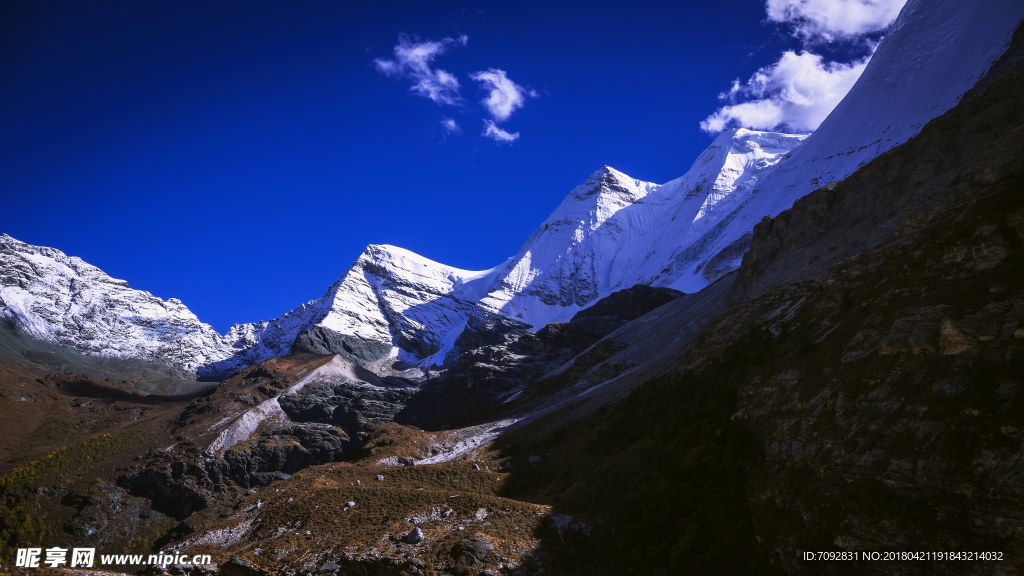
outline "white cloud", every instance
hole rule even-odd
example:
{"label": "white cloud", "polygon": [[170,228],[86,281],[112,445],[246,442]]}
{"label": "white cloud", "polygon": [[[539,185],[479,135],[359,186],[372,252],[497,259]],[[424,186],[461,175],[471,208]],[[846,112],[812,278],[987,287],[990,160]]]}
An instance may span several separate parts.
{"label": "white cloud", "polygon": [[485,120],[485,129],[482,135],[493,139],[498,142],[507,143],[515,141],[519,138],[519,132],[510,133],[497,127],[493,121],[489,120]]}
{"label": "white cloud", "polygon": [[537,96],[536,92],[528,91],[508,78],[505,71],[493,68],[488,70],[474,73],[470,75],[472,79],[482,83],[489,90],[489,94],[482,102],[496,122],[507,120],[514,111],[524,105],[526,96]]}
{"label": "white cloud", "polygon": [[462,35],[458,39],[446,38],[439,41],[428,41],[418,42],[406,36],[400,36],[398,45],[394,47],[394,60],[376,59],[375,64],[377,69],[389,77],[408,78],[414,83],[410,91],[427,98],[439,104],[457,104],[461,99],[459,95],[460,84],[454,75],[442,69],[431,69],[430,62],[453,46],[468,44],[468,36]]}
{"label": "white cloud", "polygon": [[[768,130],[784,127],[797,132],[813,131],[842,99],[860,76],[871,56],[851,63],[827,62],[819,55],[804,51],[798,54],[787,50],[777,63],[760,69],[745,83],[735,82],[730,90],[718,97],[733,103],[719,109],[699,124],[704,131],[716,133],[735,125],[753,129]],[[735,103],[740,98],[750,98],[747,102]]]}
{"label": "white cloud", "polygon": [[461,128],[457,122],[453,118],[444,117],[440,122],[446,133],[451,134],[456,134],[461,133]]}
{"label": "white cloud", "polygon": [[907,0],[766,0],[766,7],[769,20],[792,25],[794,35],[808,42],[815,41],[833,41],[839,39],[851,40],[867,34],[883,31],[889,27],[896,18]]}
{"label": "white cloud", "polygon": [[[468,39],[464,34],[457,39],[447,38],[437,41],[423,41],[403,35],[395,47],[393,59],[374,59],[377,70],[389,77],[406,78],[412,81],[411,91],[418,95],[428,98],[438,104],[459,105],[464,102],[459,93],[461,87],[457,78],[446,70],[432,67],[433,61],[452,47],[467,45]],[[519,132],[509,132],[500,128],[495,124],[507,120],[515,111],[523,106],[528,97],[537,97],[537,93],[513,82],[504,70],[493,68],[469,74],[470,78],[481,83],[488,93],[482,102],[491,118],[484,121],[483,135],[500,143],[515,142],[520,136]],[[447,135],[460,134],[462,129],[457,121],[448,117],[441,117],[440,124]]]}
{"label": "white cloud", "polygon": [[[735,80],[730,90],[718,97],[729,102],[699,124],[703,130],[715,133],[736,125],[756,129],[769,130],[781,127],[803,132],[815,130],[853,86],[867,65],[871,55],[848,63],[826,62],[822,56],[805,50],[798,53],[787,50],[775,64],[761,68],[745,83]],[[824,42],[862,43],[872,54],[877,46],[877,37],[867,35],[885,31],[896,19],[907,0],[765,0],[768,20],[790,25],[794,36],[802,40],[805,48]]]}

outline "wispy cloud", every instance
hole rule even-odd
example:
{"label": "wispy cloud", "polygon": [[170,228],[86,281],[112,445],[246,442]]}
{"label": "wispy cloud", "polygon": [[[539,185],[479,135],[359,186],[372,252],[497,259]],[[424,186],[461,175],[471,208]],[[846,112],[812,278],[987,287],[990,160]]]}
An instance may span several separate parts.
{"label": "wispy cloud", "polygon": [[453,118],[444,117],[440,122],[443,128],[447,134],[456,134],[461,133],[461,128],[457,122]]}
{"label": "wispy cloud", "polygon": [[[458,38],[446,38],[436,41],[421,41],[417,38],[401,35],[394,50],[394,59],[375,59],[374,63],[378,71],[389,77],[408,79],[412,81],[411,91],[440,105],[459,105],[465,112],[464,102],[460,94],[460,83],[454,74],[433,66],[434,60],[451,48],[468,45],[468,37],[463,35]],[[539,96],[535,91],[527,89],[511,80],[505,71],[497,68],[491,68],[469,74],[470,79],[481,83],[487,91],[487,95],[482,101],[483,106],[490,118],[484,121],[483,136],[500,143],[509,143],[519,139],[519,132],[509,132],[498,127],[497,123],[504,122],[518,109],[523,107],[527,98]],[[449,117],[442,117],[440,123],[446,135],[460,134],[462,129],[457,121]]]}
{"label": "wispy cloud", "polygon": [[[722,100],[728,102],[700,123],[702,130],[715,134],[733,126],[770,130],[784,127],[792,131],[806,132],[815,130],[854,85],[867,65],[876,47],[877,33],[886,30],[895,20],[907,0],[766,0],[767,20],[789,25],[792,34],[803,41],[805,49],[799,52],[787,51],[773,64],[761,68],[745,82],[736,79],[729,91],[718,96]],[[815,45],[829,42],[862,43],[870,52],[867,56],[848,62],[831,62],[810,51]]]}
{"label": "wispy cloud", "polygon": [[790,24],[793,35],[807,42],[830,41],[855,39],[867,34],[883,31],[894,22],[907,0],[766,0],[766,7],[769,21]]}
{"label": "wispy cloud", "polygon": [[731,102],[700,123],[701,129],[715,134],[733,125],[762,130],[769,130],[784,126],[793,131],[802,132],[814,131],[842,99],[860,76],[867,64],[869,57],[850,63],[826,62],[822,56],[804,51],[798,54],[787,50],[776,63],[758,70],[745,84],[735,81],[731,90],[719,95],[720,99]]}
{"label": "wispy cloud", "polygon": [[489,113],[496,122],[501,122],[507,120],[515,110],[522,107],[525,103],[526,96],[536,97],[538,94],[534,91],[525,89],[508,78],[504,70],[492,68],[485,71],[476,72],[470,75],[472,79],[481,83],[489,91],[488,95],[482,102]]}
{"label": "wispy cloud", "polygon": [[376,68],[382,73],[390,77],[410,79],[413,83],[410,89],[413,93],[427,98],[439,104],[455,104],[461,101],[459,93],[460,85],[456,77],[447,71],[437,68],[431,68],[431,62],[450,48],[456,46],[465,46],[468,42],[468,36],[462,35],[458,39],[446,38],[439,41],[419,41],[404,35],[399,37],[399,43],[394,48],[394,59],[375,59]]}
{"label": "wispy cloud", "polygon": [[508,143],[515,141],[519,138],[519,132],[510,133],[496,126],[494,122],[490,120],[485,120],[485,128],[482,135],[491,138],[497,142]]}

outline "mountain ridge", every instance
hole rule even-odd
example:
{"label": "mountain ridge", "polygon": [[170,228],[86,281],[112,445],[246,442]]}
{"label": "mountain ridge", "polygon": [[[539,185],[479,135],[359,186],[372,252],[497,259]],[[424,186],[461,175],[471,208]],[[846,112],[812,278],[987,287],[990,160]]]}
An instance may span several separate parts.
{"label": "mountain ridge", "polygon": [[[929,3],[913,0],[907,4],[850,92],[811,136],[734,129],[720,134],[683,176],[661,185],[635,179],[606,165],[573,190],[508,261],[485,271],[464,271],[432,261],[396,247],[372,244],[324,295],[266,322],[233,325],[224,336],[202,322],[175,298],[164,301],[111,278],[98,269],[53,249],[32,247],[4,235],[2,242],[0,317],[32,337],[64,345],[87,354],[139,358],[163,363],[205,379],[216,379],[255,362],[296,351],[342,354],[381,373],[414,375],[448,363],[466,345],[494,342],[568,318],[599,298],[639,283],[694,293],[739,265],[755,224],[792,206],[795,200],[833,181],[841,180],[873,158],[918,133],[925,123],[954,106],[1004,52],[1024,12],[1021,3],[968,4],[945,0]],[[54,274],[54,284],[34,272],[38,266]],[[45,297],[37,299],[28,286],[37,287]]]}
{"label": "mountain ridge", "polygon": [[[29,245],[5,235],[0,240],[0,271],[8,279],[0,289],[0,317],[34,338],[59,343],[86,354],[157,361],[201,379],[216,379],[265,359],[294,352],[340,353],[383,374],[418,374],[451,361],[472,332],[487,332],[492,339],[537,329],[553,321],[566,320],[603,296],[645,281],[631,282],[623,274],[662,214],[681,193],[702,217],[707,208],[751,180],[751,173],[774,165],[783,154],[764,153],[756,141],[788,143],[787,152],[804,137],[739,130],[724,133],[694,164],[691,188],[685,188],[686,176],[663,186],[635,179],[607,165],[573,189],[523,245],[518,254],[493,268],[474,272],[451,267],[397,246],[370,244],[348,270],[319,297],[270,320],[232,325],[223,336],[201,321],[177,299],[163,300],[108,277],[101,270],[55,249]],[[62,315],[55,310],[83,285],[90,285],[96,311],[83,317]],[[110,334],[116,345],[110,346],[94,332],[78,333],[96,317],[100,325],[118,327]],[[18,263],[42,256],[49,272],[33,274]],[[46,276],[58,283],[34,294],[21,286],[47,286]],[[108,298],[100,285],[109,284],[118,290],[118,298]],[[32,299],[31,307],[17,304]],[[77,268],[60,263],[74,261]]]}

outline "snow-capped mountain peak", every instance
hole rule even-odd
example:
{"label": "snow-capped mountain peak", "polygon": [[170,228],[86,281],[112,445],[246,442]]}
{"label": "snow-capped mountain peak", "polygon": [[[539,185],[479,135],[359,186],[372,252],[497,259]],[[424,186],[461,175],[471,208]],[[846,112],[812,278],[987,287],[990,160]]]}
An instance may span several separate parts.
{"label": "snow-capped mountain peak", "polygon": [[446,266],[400,248],[383,245],[370,245],[350,268],[328,291],[320,303],[318,316],[296,336],[295,349],[320,353],[345,352],[357,360],[369,363],[390,358],[412,361],[432,355],[440,350],[442,337],[455,327],[463,325],[472,307],[490,288],[501,267],[483,271],[468,271]]}
{"label": "snow-capped mountain peak", "polygon": [[[687,264],[704,255],[709,259],[719,252],[706,253],[715,247],[707,238],[730,210],[748,197],[754,184],[807,136],[736,129],[718,136],[684,176],[662,185],[638,180],[607,166],[591,175],[583,185],[576,187],[522,246],[494,291],[480,301],[481,313],[507,315],[536,329],[550,322],[564,320],[593,301],[619,289],[638,284],[672,285],[686,269],[676,264],[683,253]],[[737,266],[741,252],[729,262]]]}
{"label": "snow-capped mountain peak", "polygon": [[4,235],[0,239],[0,318],[30,337],[43,340],[90,355],[113,358],[135,358],[166,365],[179,374],[216,379],[244,366],[294,351],[341,352],[359,362],[386,369],[389,361],[408,364],[441,350],[443,338],[453,331],[457,337],[476,301],[486,294],[503,266],[483,271],[466,271],[440,264],[401,248],[379,245],[369,245],[347,272],[318,299],[312,300],[274,319],[255,323],[235,324],[223,336],[197,318],[179,299],[162,300],[147,292],[131,289],[127,282],[111,278],[100,269],[56,249],[33,246]]}
{"label": "snow-capped mountain peak", "polygon": [[295,351],[338,353],[381,371],[443,364],[457,348],[489,342],[485,333],[517,332],[567,318],[613,291],[639,284],[670,287],[687,292],[697,291],[738,265],[756,223],[791,206],[796,199],[829,182],[845,178],[874,157],[916,135],[927,122],[954,106],[1005,50],[1024,13],[1020,0],[980,2],[910,0],[848,95],[811,136],[735,129],[720,134],[683,176],[661,185],[639,180],[605,165],[572,191],[507,262],[482,272],[455,269],[394,246],[370,245],[320,299],[316,298],[270,321],[235,325],[223,336],[198,320],[178,299],[161,300],[58,250],[31,246],[4,235],[0,240],[0,317],[28,335],[93,355],[150,360],[190,374],[214,378],[257,361]]}
{"label": "snow-capped mountain peak", "polygon": [[[246,365],[292,352],[341,353],[380,372],[444,364],[463,332],[498,325],[518,331],[564,319],[618,288],[632,286],[647,268],[665,269],[665,262],[652,262],[651,246],[665,226],[689,230],[707,223],[735,192],[742,191],[802,138],[739,130],[719,138],[684,177],[663,185],[641,181],[605,165],[572,191],[508,261],[485,271],[469,271],[447,266],[396,246],[370,245],[323,296],[269,321],[233,325],[224,336],[201,322],[178,299],[164,301],[111,278],[96,268],[53,249],[34,247],[5,236],[0,262],[4,280],[0,296],[3,317],[30,335],[89,354],[151,360],[203,378],[218,378]],[[648,268],[635,267],[642,254]]]}
{"label": "snow-capped mountain peak", "polygon": [[212,327],[203,323],[177,299],[163,300],[147,292],[132,289],[126,281],[112,278],[98,268],[55,249],[30,245],[4,234],[0,239],[0,319],[16,327],[26,335],[95,356],[117,358],[138,358],[174,367],[187,374],[193,374],[204,366],[231,356],[232,350]]}

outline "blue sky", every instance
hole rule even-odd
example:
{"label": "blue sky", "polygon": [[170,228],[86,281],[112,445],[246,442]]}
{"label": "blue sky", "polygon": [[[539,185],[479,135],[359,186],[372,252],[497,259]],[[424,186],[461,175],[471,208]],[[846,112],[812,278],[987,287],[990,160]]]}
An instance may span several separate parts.
{"label": "blue sky", "polygon": [[[162,298],[176,297],[222,333],[230,324],[271,318],[323,293],[369,243],[395,244],[455,267],[483,270],[510,256],[574,186],[606,163],[639,179],[661,182],[682,175],[714,136],[700,128],[718,110],[722,122],[765,122],[762,108],[731,108],[718,96],[739,81],[731,96],[771,104],[770,81],[752,79],[786,52],[813,48],[825,58],[858,63],[871,52],[863,43],[836,44],[801,34],[799,27],[767,21],[764,1],[556,3],[544,2],[177,2],[4,2],[0,9],[0,230],[22,241],[61,249]],[[402,37],[408,45],[444,41],[446,50],[428,63],[428,71],[445,70],[460,85],[446,103],[413,92],[416,74],[378,62],[400,64],[394,51]],[[523,93],[522,106],[485,106],[491,83],[478,73],[499,71]],[[483,135],[487,121],[518,138],[505,144]],[[441,123],[448,118],[460,127],[452,133]]]}

